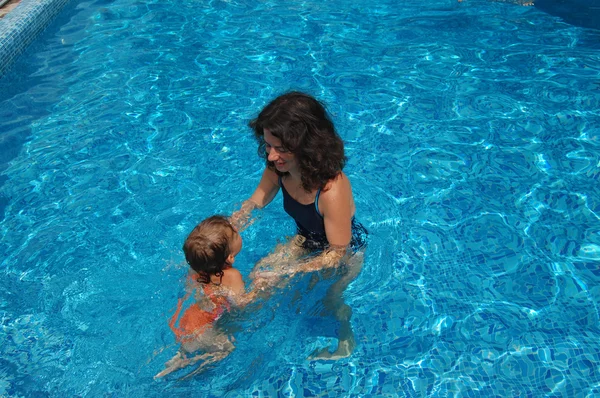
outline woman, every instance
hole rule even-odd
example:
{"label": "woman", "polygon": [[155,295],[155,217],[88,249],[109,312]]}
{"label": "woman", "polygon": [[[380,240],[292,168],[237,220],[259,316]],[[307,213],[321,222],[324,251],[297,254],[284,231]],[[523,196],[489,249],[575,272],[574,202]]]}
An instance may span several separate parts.
{"label": "woman", "polygon": [[303,259],[303,270],[316,270],[338,266],[346,256],[344,276],[329,289],[323,303],[331,309],[340,323],[339,342],[336,351],[332,353],[322,350],[313,356],[334,359],[351,355],[355,343],[350,323],[351,309],[342,299],[342,293],[359,272],[363,257],[353,255],[364,243],[366,230],[354,219],[355,207],[350,181],[342,170],[345,164],[344,145],[323,105],[311,96],[298,92],[291,92],[278,97],[266,106],[250,124],[259,145],[259,155],[266,159],[266,167],[258,186],[252,195],[231,218],[241,228],[247,224],[252,210],[264,207],[271,202],[281,187],[285,211],[295,220],[298,231],[296,237],[257,264],[253,274],[270,263],[279,265],[292,259],[296,260],[311,253],[315,255]]}

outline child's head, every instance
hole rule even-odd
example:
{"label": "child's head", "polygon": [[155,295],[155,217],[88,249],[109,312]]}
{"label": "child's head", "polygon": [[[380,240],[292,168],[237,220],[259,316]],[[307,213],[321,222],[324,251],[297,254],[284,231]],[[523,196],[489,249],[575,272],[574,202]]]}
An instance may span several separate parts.
{"label": "child's head", "polygon": [[223,276],[223,270],[231,267],[235,260],[235,256],[240,252],[242,245],[242,241],[238,232],[231,224],[226,217],[219,215],[214,215],[204,220],[198,225],[194,229],[187,238],[183,246],[183,250],[187,261],[191,268],[199,274],[199,281],[203,283],[209,283],[211,275]]}

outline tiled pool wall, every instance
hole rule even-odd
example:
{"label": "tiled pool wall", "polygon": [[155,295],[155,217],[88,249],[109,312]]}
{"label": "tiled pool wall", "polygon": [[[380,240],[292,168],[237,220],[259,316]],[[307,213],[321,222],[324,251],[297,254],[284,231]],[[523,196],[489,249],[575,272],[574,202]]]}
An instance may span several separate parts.
{"label": "tiled pool wall", "polygon": [[15,60],[37,36],[44,29],[45,29],[61,9],[67,4],[69,0],[22,0],[20,4],[3,18],[0,21],[0,76],[2,76],[10,67]]}

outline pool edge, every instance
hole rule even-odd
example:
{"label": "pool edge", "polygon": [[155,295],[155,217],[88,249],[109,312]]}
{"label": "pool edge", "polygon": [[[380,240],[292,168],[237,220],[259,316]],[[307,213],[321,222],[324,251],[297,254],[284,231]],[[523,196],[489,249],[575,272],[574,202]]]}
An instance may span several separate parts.
{"label": "pool edge", "polygon": [[70,0],[22,0],[20,4],[0,20],[0,77],[2,77],[10,68],[14,62],[27,48],[36,37],[45,29],[58,13]]}

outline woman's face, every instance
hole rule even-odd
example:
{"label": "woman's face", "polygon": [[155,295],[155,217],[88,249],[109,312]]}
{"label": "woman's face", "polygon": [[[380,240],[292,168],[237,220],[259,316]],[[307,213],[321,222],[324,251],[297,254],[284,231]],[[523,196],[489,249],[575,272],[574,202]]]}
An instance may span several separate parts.
{"label": "woman's face", "polygon": [[295,155],[283,147],[280,139],[272,135],[268,129],[263,129],[266,150],[268,155],[267,157],[268,161],[273,162],[278,171],[284,173],[292,171],[293,172],[298,169],[298,164]]}

